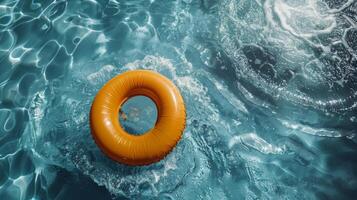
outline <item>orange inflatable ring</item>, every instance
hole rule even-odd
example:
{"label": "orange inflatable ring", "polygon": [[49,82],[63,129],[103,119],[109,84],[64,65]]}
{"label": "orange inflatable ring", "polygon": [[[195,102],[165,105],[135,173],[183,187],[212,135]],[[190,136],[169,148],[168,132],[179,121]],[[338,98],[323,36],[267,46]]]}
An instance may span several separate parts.
{"label": "orange inflatable ring", "polygon": [[[170,80],[158,73],[146,70],[129,71],[117,76],[106,83],[96,96],[93,102],[90,113],[90,125],[93,138],[102,151],[111,158],[122,163],[129,165],[147,165],[158,161],[164,158],[175,146],[180,139],[185,126],[186,113],[183,99],[179,91],[176,87]],[[121,126],[119,122],[119,111],[122,106],[130,97],[142,95],[150,98],[156,105],[158,112],[158,117],[154,128],[142,135],[133,135],[126,132]]]}

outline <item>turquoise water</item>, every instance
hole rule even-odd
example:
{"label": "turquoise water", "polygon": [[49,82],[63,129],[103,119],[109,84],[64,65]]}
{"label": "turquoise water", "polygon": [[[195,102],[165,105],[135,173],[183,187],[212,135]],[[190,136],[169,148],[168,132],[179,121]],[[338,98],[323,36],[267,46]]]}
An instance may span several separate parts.
{"label": "turquoise water", "polygon": [[[0,0],[0,199],[223,199],[353,199],[357,194],[357,2],[353,0],[152,0],[94,0],[80,1]],[[187,107],[187,125],[182,139],[172,153],[159,163],[143,167],[129,167],[112,161],[102,154],[91,138],[88,117],[90,105],[96,93],[104,83],[116,75],[131,69],[149,69],[162,73],[172,80],[182,92]],[[128,123],[126,128],[138,128]]]}
{"label": "turquoise water", "polygon": [[119,113],[119,121],[124,130],[129,133],[135,135],[142,135],[149,131],[154,127],[157,120],[158,111],[154,102],[150,98],[143,96],[134,96],[126,101],[122,106]]}

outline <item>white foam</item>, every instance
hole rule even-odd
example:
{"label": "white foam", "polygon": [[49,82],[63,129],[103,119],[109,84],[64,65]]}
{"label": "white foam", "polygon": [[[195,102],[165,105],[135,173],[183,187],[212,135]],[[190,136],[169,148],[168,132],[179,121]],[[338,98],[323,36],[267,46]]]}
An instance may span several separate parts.
{"label": "white foam", "polygon": [[334,16],[330,15],[322,14],[320,10],[327,10],[327,8],[321,8],[321,3],[317,0],[310,0],[306,2],[305,1],[293,7],[287,4],[286,0],[279,0],[273,1],[271,0],[267,2],[272,4],[274,11],[280,19],[281,25],[284,29],[289,31],[292,34],[298,37],[307,38],[320,34],[325,33],[330,33],[336,25],[336,20]]}
{"label": "white foam", "polygon": [[285,147],[279,147],[271,144],[266,141],[260,137],[255,133],[247,133],[233,137],[229,140],[228,147],[231,149],[234,145],[239,144],[247,146],[256,150],[264,154],[280,154],[284,153],[285,149]]}
{"label": "white foam", "polygon": [[89,74],[87,77],[88,82],[92,84],[97,84],[99,80],[100,83],[102,81],[100,80],[105,80],[106,77],[111,76],[115,68],[113,65],[104,65],[99,71]]}
{"label": "white foam", "polygon": [[342,137],[342,134],[338,131],[330,130],[322,128],[315,128],[310,126],[292,122],[286,120],[280,119],[281,123],[286,127],[290,129],[302,132],[308,134],[316,136],[327,137]]}

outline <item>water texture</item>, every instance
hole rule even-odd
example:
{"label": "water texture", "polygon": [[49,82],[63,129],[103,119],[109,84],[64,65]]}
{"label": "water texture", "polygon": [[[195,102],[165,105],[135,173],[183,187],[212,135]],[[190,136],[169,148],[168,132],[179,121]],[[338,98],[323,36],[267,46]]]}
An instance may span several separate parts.
{"label": "water texture", "polygon": [[[238,199],[354,199],[357,195],[357,2],[353,0],[112,0],[45,1],[35,0],[0,0],[0,199]],[[103,155],[91,138],[88,115],[93,98],[104,83],[116,75],[131,69],[148,69],[158,71],[172,80],[180,90],[185,100],[187,112],[187,125],[182,139],[172,153],[159,163],[143,167],[130,167],[116,163]],[[136,128],[128,123],[129,128]]]}

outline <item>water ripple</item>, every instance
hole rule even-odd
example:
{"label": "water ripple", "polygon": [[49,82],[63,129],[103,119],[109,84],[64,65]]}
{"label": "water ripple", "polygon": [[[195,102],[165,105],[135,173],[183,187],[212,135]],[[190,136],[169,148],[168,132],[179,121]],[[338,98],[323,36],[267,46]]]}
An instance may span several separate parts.
{"label": "water ripple", "polygon": [[[78,1],[18,1],[4,0],[0,5],[0,199],[238,199],[350,199],[356,195],[356,153],[357,65],[356,14],[357,2],[353,0],[338,1],[324,0],[239,0],[208,0],[198,1],[188,0]],[[117,74],[134,69],[148,69],[157,71],[168,77],[178,86],[185,100],[187,112],[187,127],[182,139],[172,153],[159,163],[143,167],[130,167],[116,163],[103,155],[91,138],[88,115],[93,98],[102,85]]]}

